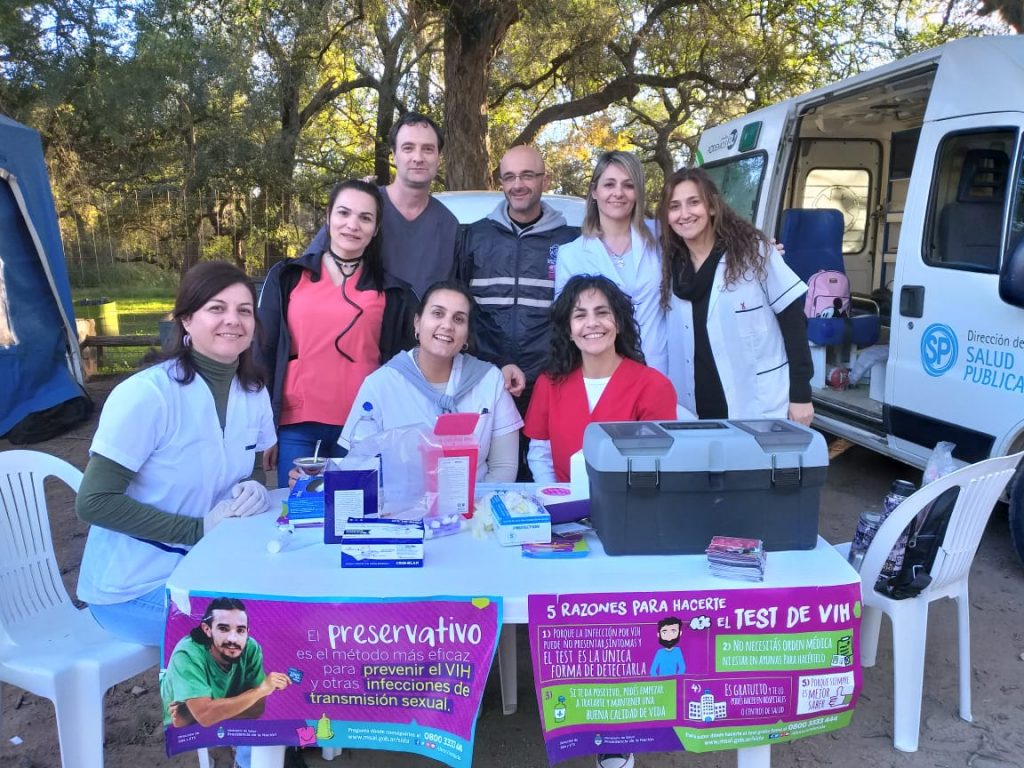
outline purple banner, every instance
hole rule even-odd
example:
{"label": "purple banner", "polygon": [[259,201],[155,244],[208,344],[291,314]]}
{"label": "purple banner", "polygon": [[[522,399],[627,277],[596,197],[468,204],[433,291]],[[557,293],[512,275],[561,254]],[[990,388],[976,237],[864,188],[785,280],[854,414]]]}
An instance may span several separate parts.
{"label": "purple banner", "polygon": [[854,585],[784,589],[732,589],[723,591],[535,596],[529,598],[530,640],[538,702],[549,759],[553,763],[585,754],[688,750],[699,752],[773,744],[841,728],[850,723],[861,682],[859,660],[860,586]]}
{"label": "purple banner", "polygon": [[475,724],[502,621],[501,600],[491,597],[463,598],[452,597],[304,602],[193,593],[187,613],[171,601],[166,626],[161,682],[167,754],[172,755],[187,750],[220,745],[284,745],[397,750],[422,754],[453,766],[471,766]]}

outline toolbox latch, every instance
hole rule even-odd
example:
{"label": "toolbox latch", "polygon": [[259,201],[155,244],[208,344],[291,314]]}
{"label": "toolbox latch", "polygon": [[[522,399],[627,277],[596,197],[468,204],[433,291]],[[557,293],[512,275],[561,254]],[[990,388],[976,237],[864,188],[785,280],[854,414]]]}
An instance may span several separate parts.
{"label": "toolbox latch", "polygon": [[801,485],[801,467],[799,459],[797,465],[788,467],[778,466],[779,462],[776,454],[772,454],[771,480],[772,486],[797,486]]}
{"label": "toolbox latch", "polygon": [[627,485],[632,488],[657,489],[660,484],[660,459],[651,457],[638,457],[634,458],[627,458]]}

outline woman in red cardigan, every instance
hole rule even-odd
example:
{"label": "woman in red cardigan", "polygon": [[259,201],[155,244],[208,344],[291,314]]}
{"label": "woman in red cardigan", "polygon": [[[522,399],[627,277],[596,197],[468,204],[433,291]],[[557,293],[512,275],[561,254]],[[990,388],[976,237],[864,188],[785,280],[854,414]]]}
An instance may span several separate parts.
{"label": "woman in red cardigan", "polygon": [[537,381],[526,417],[524,432],[531,440],[527,460],[535,482],[569,482],[570,455],[581,449],[585,427],[592,422],[674,420],[677,414],[675,390],[668,378],[645,364],[631,301],[612,281],[603,276],[577,275],[568,281],[551,309],[551,351],[546,370]]}

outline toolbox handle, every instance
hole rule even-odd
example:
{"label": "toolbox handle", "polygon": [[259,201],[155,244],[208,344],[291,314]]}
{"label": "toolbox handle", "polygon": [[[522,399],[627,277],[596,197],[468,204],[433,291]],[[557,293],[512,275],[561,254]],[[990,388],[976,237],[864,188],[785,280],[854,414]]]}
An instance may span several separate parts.
{"label": "toolbox handle", "polygon": [[772,454],[771,479],[772,486],[800,486],[802,477],[802,458],[799,459],[796,466],[788,467],[777,467],[776,454]]}
{"label": "toolbox handle", "polygon": [[[660,485],[660,459],[648,457],[642,458],[627,458],[627,486],[632,488],[657,489]],[[646,468],[634,468],[634,460],[638,464],[647,464]],[[653,467],[648,463],[653,461]]]}

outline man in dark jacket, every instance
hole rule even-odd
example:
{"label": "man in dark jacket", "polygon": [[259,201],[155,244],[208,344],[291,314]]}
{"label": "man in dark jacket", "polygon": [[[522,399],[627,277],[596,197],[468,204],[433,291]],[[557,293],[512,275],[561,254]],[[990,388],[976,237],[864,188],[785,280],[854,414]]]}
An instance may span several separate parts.
{"label": "man in dark jacket", "polygon": [[543,160],[536,148],[517,145],[506,152],[499,166],[499,177],[505,198],[489,216],[465,227],[462,232],[456,256],[456,277],[468,285],[479,306],[476,318],[478,357],[500,366],[521,411],[525,413],[532,387],[547,358],[550,338],[548,314],[554,295],[554,270],[559,246],[578,238],[580,229],[567,225],[562,214],[540,200],[548,183]]}
{"label": "man in dark jacket", "polygon": [[[505,198],[490,215],[463,228],[456,252],[455,276],[469,286],[478,306],[475,318],[478,356],[500,367],[520,412],[525,415],[534,382],[542,370],[549,351],[549,309],[554,297],[554,270],[559,246],[578,238],[580,229],[567,225],[563,215],[541,200],[541,196],[548,186],[543,158],[534,147],[517,146],[508,150],[499,164],[499,178]],[[525,459],[528,441],[520,440],[520,480],[529,480],[529,473]]]}

